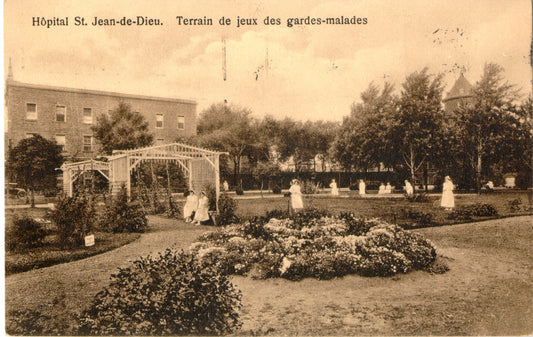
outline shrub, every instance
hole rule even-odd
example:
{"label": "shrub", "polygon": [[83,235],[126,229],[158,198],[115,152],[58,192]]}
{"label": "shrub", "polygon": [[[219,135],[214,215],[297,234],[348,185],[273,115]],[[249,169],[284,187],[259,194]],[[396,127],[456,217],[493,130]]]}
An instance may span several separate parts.
{"label": "shrub", "polygon": [[170,194],[168,197],[168,204],[167,202],[166,208],[165,215],[170,218],[181,218],[181,210],[177,203],[173,201],[172,197]]}
{"label": "shrub", "polygon": [[168,249],[155,258],[149,257],[137,259],[129,268],[119,269],[118,273],[113,275],[110,285],[96,295],[91,307],[80,318],[80,334],[125,335],[181,335],[185,334],[206,335],[230,333],[240,325],[238,310],[241,306],[241,292],[236,290],[226,274],[221,273],[218,264],[204,263],[196,256],[190,253],[178,252]]}
{"label": "shrub", "polygon": [[277,209],[273,210],[267,211],[265,216],[266,220],[269,220],[273,218],[280,219],[282,219],[289,218],[290,214],[289,214],[288,210]]}
{"label": "shrub", "polygon": [[349,185],[349,189],[351,190],[355,190],[354,191],[359,189],[359,184],[357,183],[352,183]]}
{"label": "shrub", "polygon": [[94,207],[94,203],[84,196],[76,196],[72,197],[63,197],[59,198],[54,210],[51,211],[50,218],[57,228],[59,242],[62,248],[69,246],[70,247],[83,244],[85,236],[92,230],[96,213]]}
{"label": "shrub", "polygon": [[219,197],[219,212],[217,216],[217,225],[225,225],[238,222],[238,219],[235,214],[237,208],[237,204],[235,200],[231,196],[226,193],[222,193]]}
{"label": "shrub", "polygon": [[348,226],[347,235],[354,235],[359,236],[364,234],[368,232],[370,228],[376,225],[376,223],[363,218],[356,217],[353,213],[347,212],[342,212],[339,216],[339,218],[345,221]]}
{"label": "shrub", "polygon": [[410,202],[430,202],[431,200],[428,194],[426,193],[415,193],[411,195],[409,195],[405,194],[405,198]]}
{"label": "shrub", "polygon": [[301,193],[304,194],[313,194],[318,193],[317,188],[317,187],[312,181],[308,180],[301,182]]}
{"label": "shrub", "polygon": [[272,192],[275,194],[281,194],[282,190],[280,185],[276,184],[272,186]]}
{"label": "shrub", "polygon": [[123,187],[117,196],[111,200],[111,204],[107,206],[100,224],[103,229],[116,233],[123,232],[144,232],[148,224],[146,214],[141,206],[140,202],[128,202],[126,191],[124,187]]}
{"label": "shrub", "polygon": [[243,189],[241,188],[243,187],[236,187],[236,190],[235,188],[236,195],[243,195],[244,193]]}
{"label": "shrub", "polygon": [[498,213],[494,206],[490,204],[480,203],[475,203],[477,204],[465,205],[460,207],[460,208],[453,210],[448,217],[450,219],[461,219],[468,220],[472,218],[472,216],[484,217],[487,216],[494,216],[498,214]]}
{"label": "shrub", "polygon": [[6,317],[6,332],[10,335],[22,335],[26,336],[37,335],[37,336],[58,334],[58,327],[50,328],[50,322],[51,318],[49,316],[41,314],[40,312],[32,309],[26,309],[24,310],[20,310],[10,311]]}
{"label": "shrub", "polygon": [[402,208],[401,210],[400,208],[400,216],[401,218],[414,220],[415,222],[419,224],[426,225],[431,224],[433,218],[433,214],[428,212],[416,211],[409,209]]}
{"label": "shrub", "polygon": [[517,199],[508,200],[507,202],[507,206],[510,212],[514,212],[519,211],[522,203],[522,200],[519,198],[515,198]]}
{"label": "shrub", "polygon": [[16,250],[25,248],[40,247],[46,235],[46,231],[42,228],[40,223],[32,218],[27,216],[20,218],[15,218],[13,222],[13,226],[11,226],[6,234],[5,242],[7,250]]}

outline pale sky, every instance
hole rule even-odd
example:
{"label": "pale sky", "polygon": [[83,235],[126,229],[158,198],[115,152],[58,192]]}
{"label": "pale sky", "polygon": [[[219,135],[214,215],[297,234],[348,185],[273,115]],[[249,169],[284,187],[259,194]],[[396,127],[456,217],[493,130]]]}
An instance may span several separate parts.
{"label": "pale sky", "polygon": [[[4,33],[5,77],[10,57],[15,80],[30,83],[167,97],[192,99],[198,102],[198,113],[210,105],[224,100],[250,109],[258,117],[270,114],[277,118],[290,117],[298,120],[317,119],[341,121],[371,81],[380,85],[386,80],[395,84],[397,92],[408,74],[427,66],[432,73],[444,72],[447,92],[463,67],[467,79],[473,84],[478,80],[486,62],[494,62],[504,66],[507,80],[521,88],[525,96],[531,91],[531,71],[529,53],[531,43],[532,19],[531,0],[468,0],[438,1],[427,0],[405,1],[382,0],[350,1],[260,1],[230,0],[204,1],[112,1],[4,0]],[[302,25],[287,27],[287,18],[325,17],[367,17],[367,25]],[[138,16],[161,19],[163,26],[91,26],[94,17],[119,19],[125,16],[133,18]],[[32,17],[44,17],[48,19],[69,17],[69,26],[32,27]],[[175,16],[191,18],[213,18],[213,26],[179,26]],[[257,18],[257,26],[236,28],[236,17]],[[280,18],[281,26],[266,26],[263,22],[266,16]],[[88,26],[74,26],[75,16],[85,16]],[[231,27],[219,26],[218,21],[223,16],[232,20]],[[226,40],[226,81],[223,70],[223,40]]]}

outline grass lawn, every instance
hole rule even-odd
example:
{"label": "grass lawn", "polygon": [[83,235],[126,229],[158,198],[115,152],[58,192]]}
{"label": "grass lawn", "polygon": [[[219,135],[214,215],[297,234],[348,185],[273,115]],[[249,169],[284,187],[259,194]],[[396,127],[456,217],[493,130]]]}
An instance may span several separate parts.
{"label": "grass lawn", "polygon": [[[375,197],[361,198],[355,193],[350,193],[348,197],[341,198],[324,195],[304,196],[304,206],[327,209],[334,214],[349,211],[364,217],[379,217],[389,222],[409,227],[423,227],[461,223],[466,220],[454,219],[448,219],[449,212],[440,207],[440,196],[430,196],[430,202],[409,202],[404,197],[397,198]],[[523,191],[504,191],[487,194],[459,194],[455,196],[456,207],[480,203],[492,204],[498,210],[498,215],[490,217],[472,217],[471,221],[477,221],[500,217],[533,214],[529,209],[527,193]],[[242,220],[256,215],[265,215],[267,211],[276,210],[287,210],[291,198],[285,197],[278,198],[250,199],[241,199],[237,201],[238,207],[236,213]],[[432,220],[430,224],[419,224],[416,220],[402,217],[402,210],[432,214]],[[517,199],[521,200],[520,210],[510,210],[509,201]]]}

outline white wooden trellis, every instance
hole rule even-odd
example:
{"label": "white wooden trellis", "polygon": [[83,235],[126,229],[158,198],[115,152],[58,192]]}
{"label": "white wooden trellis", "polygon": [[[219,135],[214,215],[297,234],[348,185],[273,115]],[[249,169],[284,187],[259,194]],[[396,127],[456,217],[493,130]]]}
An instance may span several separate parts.
{"label": "white wooden trellis", "polygon": [[171,162],[177,163],[188,177],[189,189],[193,190],[198,193],[209,184],[214,185],[216,190],[217,206],[218,212],[218,199],[220,195],[220,171],[219,167],[220,155],[225,153],[209,150],[178,143],[167,144],[135,149],[114,151],[112,155],[107,157],[107,162],[91,160],[84,162],[64,164],[61,168],[63,172],[63,182],[64,192],[72,196],[73,183],[81,173],[74,173],[94,169],[99,170],[109,181],[110,190],[113,195],[118,194],[122,185],[126,186],[128,198],[131,196],[131,173],[142,161]]}

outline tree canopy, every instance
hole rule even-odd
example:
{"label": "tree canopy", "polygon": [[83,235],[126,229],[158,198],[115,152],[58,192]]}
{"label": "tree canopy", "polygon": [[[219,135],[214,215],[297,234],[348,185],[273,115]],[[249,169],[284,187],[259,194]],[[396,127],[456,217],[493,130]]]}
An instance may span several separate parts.
{"label": "tree canopy", "polygon": [[24,188],[30,191],[32,207],[35,205],[34,196],[34,191],[46,188],[53,188],[57,184],[56,175],[56,169],[62,165],[64,159],[61,153],[61,147],[54,141],[48,140],[39,135],[33,135],[32,137],[21,140],[17,145],[9,150],[6,168],[14,178],[17,183]]}
{"label": "tree canopy", "polygon": [[131,106],[121,101],[117,108],[112,111],[109,116],[105,114],[98,117],[96,126],[92,128],[96,139],[101,143],[101,152],[105,154],[111,154],[113,150],[124,150],[148,146],[152,144],[153,140],[153,135],[149,132],[148,123],[143,116],[136,112],[132,111]]}

